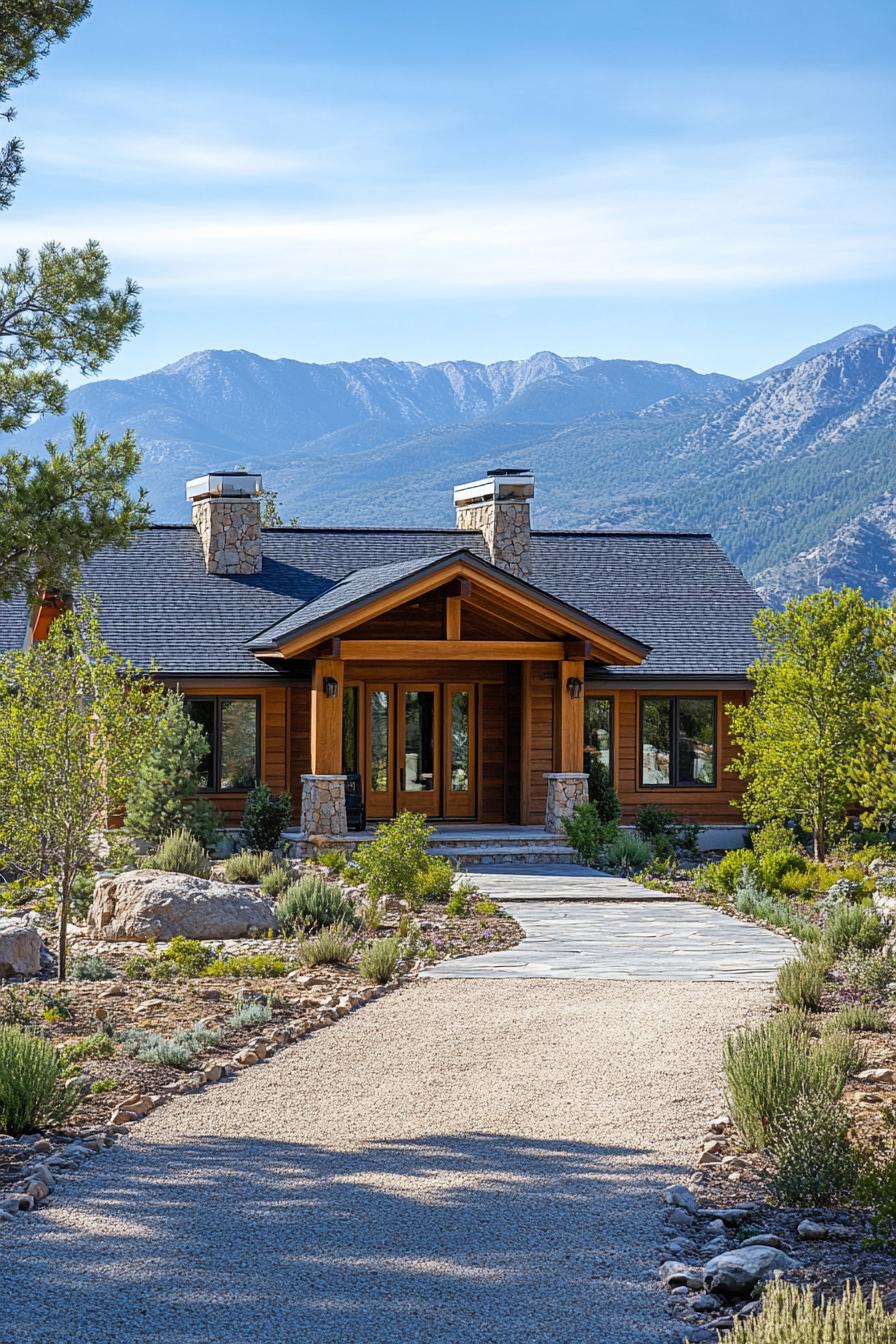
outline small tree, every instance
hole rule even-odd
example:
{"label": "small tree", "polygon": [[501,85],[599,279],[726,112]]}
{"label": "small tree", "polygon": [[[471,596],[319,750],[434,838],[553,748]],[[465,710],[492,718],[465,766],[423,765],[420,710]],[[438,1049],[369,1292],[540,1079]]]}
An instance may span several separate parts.
{"label": "small tree", "polygon": [[796,819],[812,834],[815,859],[824,859],[830,839],[844,828],[849,807],[855,796],[854,779],[855,762],[865,751],[867,709],[884,676],[884,650],[893,642],[893,615],[852,588],[839,591],[827,590],[788,602],[782,612],[760,611],[754,624],[763,655],[748,671],[755,690],[746,706],[727,706],[732,738],[739,752],[731,768],[747,782],[743,805],[745,819],[755,822]]}
{"label": "small tree", "polygon": [[613,785],[609,768],[595,753],[590,760],[588,770],[589,777],[588,781],[589,801],[595,804],[597,819],[602,826],[617,822],[621,813],[620,801]]}
{"label": "small tree", "polygon": [[863,721],[864,732],[860,748],[852,759],[851,780],[856,800],[862,809],[862,820],[865,825],[889,830],[896,822],[896,632],[896,614],[889,612],[890,620],[885,623],[878,639],[882,674],[878,683],[873,687],[864,708]]}
{"label": "small tree", "polygon": [[203,810],[197,817],[197,793],[199,786],[199,767],[210,749],[206,733],[187,713],[181,695],[168,693],[157,721],[154,737],[136,768],[133,786],[127,804],[126,825],[131,834],[156,842],[183,826],[201,841],[207,841]]}
{"label": "small tree", "polygon": [[13,651],[0,658],[0,843],[5,859],[27,874],[49,876],[57,887],[59,918],[58,979],[65,979],[67,926],[73,886],[78,874],[90,865],[96,836],[130,794],[137,766],[153,736],[165,693],[161,685],[115,655],[101,638],[97,606],[88,604],[81,613],[66,612],[52,624],[47,639],[23,651]]}
{"label": "small tree", "polygon": [[261,783],[248,794],[242,822],[242,841],[247,850],[260,852],[273,850],[280,844],[282,832],[289,823],[292,812],[292,799],[290,793],[285,791],[275,798],[266,784]]}

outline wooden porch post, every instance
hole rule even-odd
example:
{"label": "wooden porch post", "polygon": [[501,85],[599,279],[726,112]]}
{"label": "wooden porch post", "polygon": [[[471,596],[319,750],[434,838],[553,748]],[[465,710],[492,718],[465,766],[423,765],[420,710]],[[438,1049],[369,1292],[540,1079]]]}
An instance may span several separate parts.
{"label": "wooden porch post", "polygon": [[[330,658],[320,658],[315,661],[312,676],[311,705],[311,774],[337,775],[342,773],[342,729],[344,664],[342,659]],[[336,694],[327,696],[325,683],[332,685],[333,680],[336,684]]]}
{"label": "wooden porch post", "polygon": [[[581,772],[584,767],[584,659],[572,660],[562,660],[559,664],[559,684],[558,688],[559,710],[558,758],[556,768],[559,772]],[[578,680],[580,687],[578,698],[573,698],[568,691],[569,680]]]}

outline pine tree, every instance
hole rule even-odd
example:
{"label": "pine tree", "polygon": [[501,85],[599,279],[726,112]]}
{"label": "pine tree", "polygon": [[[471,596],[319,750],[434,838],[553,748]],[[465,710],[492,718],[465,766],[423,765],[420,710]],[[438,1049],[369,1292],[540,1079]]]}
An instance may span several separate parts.
{"label": "pine tree", "polygon": [[199,766],[210,750],[205,731],[187,714],[182,696],[169,692],[159,718],[153,741],[139,763],[127,805],[126,828],[134,836],[157,842],[183,825],[196,834],[196,838],[208,843],[205,800],[197,800]]}

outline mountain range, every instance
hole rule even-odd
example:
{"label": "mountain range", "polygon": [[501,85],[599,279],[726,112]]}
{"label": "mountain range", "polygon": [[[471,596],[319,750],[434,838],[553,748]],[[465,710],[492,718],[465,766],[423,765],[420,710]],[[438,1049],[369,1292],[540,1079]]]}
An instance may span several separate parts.
{"label": "mountain range", "polygon": [[92,428],[117,434],[134,429],[144,458],[140,477],[160,522],[187,518],[183,484],[191,476],[240,464],[259,472],[278,493],[284,515],[297,514],[303,524],[451,524],[451,486],[499,465],[526,465],[537,473],[536,527],[710,530],[771,603],[843,581],[860,585],[867,594],[888,600],[896,589],[896,331],[865,324],[834,336],[747,380],[648,361],[565,358],[549,352],[486,365],[465,360],[424,366],[378,358],[323,365],[267,359],[246,351],[201,351],[139,378],[94,381],[70,392],[66,416],[39,420],[15,437],[20,447],[36,451],[47,439],[66,440],[72,411],[84,411]]}

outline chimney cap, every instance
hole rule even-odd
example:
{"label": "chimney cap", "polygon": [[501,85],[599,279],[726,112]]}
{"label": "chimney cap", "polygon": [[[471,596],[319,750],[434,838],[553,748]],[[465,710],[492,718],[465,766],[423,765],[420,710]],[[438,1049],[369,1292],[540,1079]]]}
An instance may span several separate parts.
{"label": "chimney cap", "polygon": [[530,476],[532,473],[530,468],[526,467],[502,467],[487,470],[486,475],[489,477],[503,477]]}
{"label": "chimney cap", "polygon": [[186,484],[186,499],[193,501],[208,498],[248,498],[260,496],[262,489],[262,478],[260,474],[239,470],[214,471],[190,480]]}

